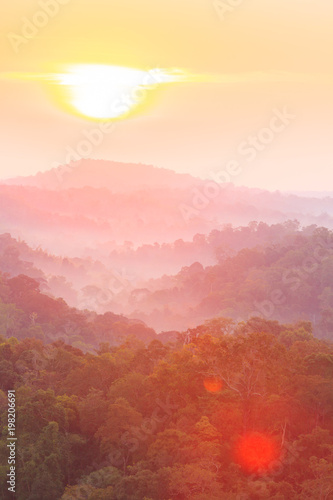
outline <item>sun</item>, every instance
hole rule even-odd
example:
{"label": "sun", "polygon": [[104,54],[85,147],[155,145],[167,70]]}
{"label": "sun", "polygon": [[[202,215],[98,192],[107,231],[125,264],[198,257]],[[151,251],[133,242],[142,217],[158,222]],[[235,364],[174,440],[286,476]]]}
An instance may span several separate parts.
{"label": "sun", "polygon": [[87,118],[101,120],[109,120],[122,117],[149,100],[150,92],[160,85],[184,80],[184,73],[158,69],[148,71],[118,66],[85,64],[69,66],[65,72],[54,75],[54,79],[60,88],[61,98],[66,105],[71,107],[73,111]]}
{"label": "sun", "polygon": [[216,82],[220,80],[214,75],[194,74],[184,69],[177,68],[163,69],[158,68],[147,70],[122,66],[99,64],[72,64],[67,66],[58,66],[56,71],[49,71],[41,73],[18,72],[0,73],[0,79],[12,79],[26,81],[37,81],[45,86],[47,93],[57,105],[68,112],[90,120],[101,121],[123,119],[135,113],[143,112],[154,103],[158,88],[168,85],[185,82]]}

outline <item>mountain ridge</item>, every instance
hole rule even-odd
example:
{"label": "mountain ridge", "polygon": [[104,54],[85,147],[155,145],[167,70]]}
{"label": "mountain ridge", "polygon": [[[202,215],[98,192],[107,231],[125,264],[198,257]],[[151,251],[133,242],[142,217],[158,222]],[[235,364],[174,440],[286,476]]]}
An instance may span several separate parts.
{"label": "mountain ridge", "polygon": [[0,185],[19,185],[54,190],[89,187],[98,188],[107,188],[113,191],[120,192],[150,188],[173,187],[184,188],[190,186],[195,186],[201,184],[202,180],[193,176],[190,174],[178,173],[171,170],[146,164],[136,163],[128,163],[105,160],[99,160],[83,159],[81,160],[57,167],[29,176],[20,176],[2,180]]}

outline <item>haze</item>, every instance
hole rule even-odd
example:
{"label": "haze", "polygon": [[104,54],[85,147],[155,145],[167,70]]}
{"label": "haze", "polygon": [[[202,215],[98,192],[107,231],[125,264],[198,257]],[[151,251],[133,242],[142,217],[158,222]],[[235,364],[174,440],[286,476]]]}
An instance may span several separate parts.
{"label": "haze", "polygon": [[[1,74],[12,72],[44,72],[65,64],[103,64],[137,68],[147,71],[156,68],[183,68],[192,73],[216,77],[218,82],[186,82],[160,89],[154,99],[154,103],[141,113],[118,122],[112,132],[103,135],[103,140],[84,153],[85,157],[118,161],[146,163],[207,178],[211,170],[218,171],[237,156],[240,144],[267,128],[275,109],[287,108],[295,118],[283,134],[278,134],[249,162],[245,157],[242,173],[231,180],[236,184],[269,189],[326,191],[332,179],[330,165],[332,160],[330,131],[332,127],[333,103],[331,98],[333,34],[331,30],[333,7],[330,1],[271,0],[268,6],[266,1],[245,0],[225,13],[220,3],[208,0],[156,2],[149,0],[138,2],[126,0],[88,2],[73,0],[59,5],[59,12],[30,39],[18,44],[12,34],[20,34],[24,26],[23,17],[31,20],[39,8],[33,0],[21,0],[4,6],[0,29],[5,34]],[[1,168],[1,176],[28,175],[47,170],[66,161],[69,150],[77,150],[77,146],[96,125],[85,118],[74,115],[59,107],[46,86],[36,81],[12,81],[2,77],[0,84],[3,99],[1,118],[1,155],[6,159]]]}

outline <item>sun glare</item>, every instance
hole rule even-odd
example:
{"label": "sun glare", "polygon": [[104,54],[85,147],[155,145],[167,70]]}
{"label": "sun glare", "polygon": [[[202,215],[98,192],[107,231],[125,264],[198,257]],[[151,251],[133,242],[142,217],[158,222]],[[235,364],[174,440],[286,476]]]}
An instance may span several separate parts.
{"label": "sun glare", "polygon": [[100,64],[74,64],[60,68],[56,72],[34,73],[16,72],[0,73],[0,79],[11,79],[31,81],[38,81],[46,85],[48,90],[58,105],[68,112],[93,120],[109,120],[122,119],[135,112],[140,112],[153,103],[156,91],[159,87],[181,82],[220,82],[220,76],[194,74],[178,68],[145,70],[119,66]]}
{"label": "sun glare", "polygon": [[117,66],[99,65],[76,65],[69,67],[65,73],[59,73],[55,75],[55,81],[61,86],[65,86],[67,102],[76,112],[86,117],[94,119],[114,119],[126,115],[149,98],[149,91],[154,89],[160,84],[165,84],[180,81],[184,78],[184,73],[157,69],[149,71]]}

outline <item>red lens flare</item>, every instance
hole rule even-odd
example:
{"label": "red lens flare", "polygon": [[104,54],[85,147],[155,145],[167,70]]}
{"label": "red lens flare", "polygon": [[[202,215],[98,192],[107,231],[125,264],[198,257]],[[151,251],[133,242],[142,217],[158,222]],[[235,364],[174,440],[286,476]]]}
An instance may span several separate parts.
{"label": "red lens flare", "polygon": [[212,393],[218,392],[220,391],[223,385],[222,381],[220,378],[216,377],[208,377],[206,378],[205,378],[203,383],[205,388],[208,392],[214,392]]}
{"label": "red lens flare", "polygon": [[279,447],[274,439],[271,437],[266,436],[262,434],[254,432],[241,437],[236,444],[235,453],[236,462],[247,472],[267,472],[273,465],[280,456],[280,452]]}

